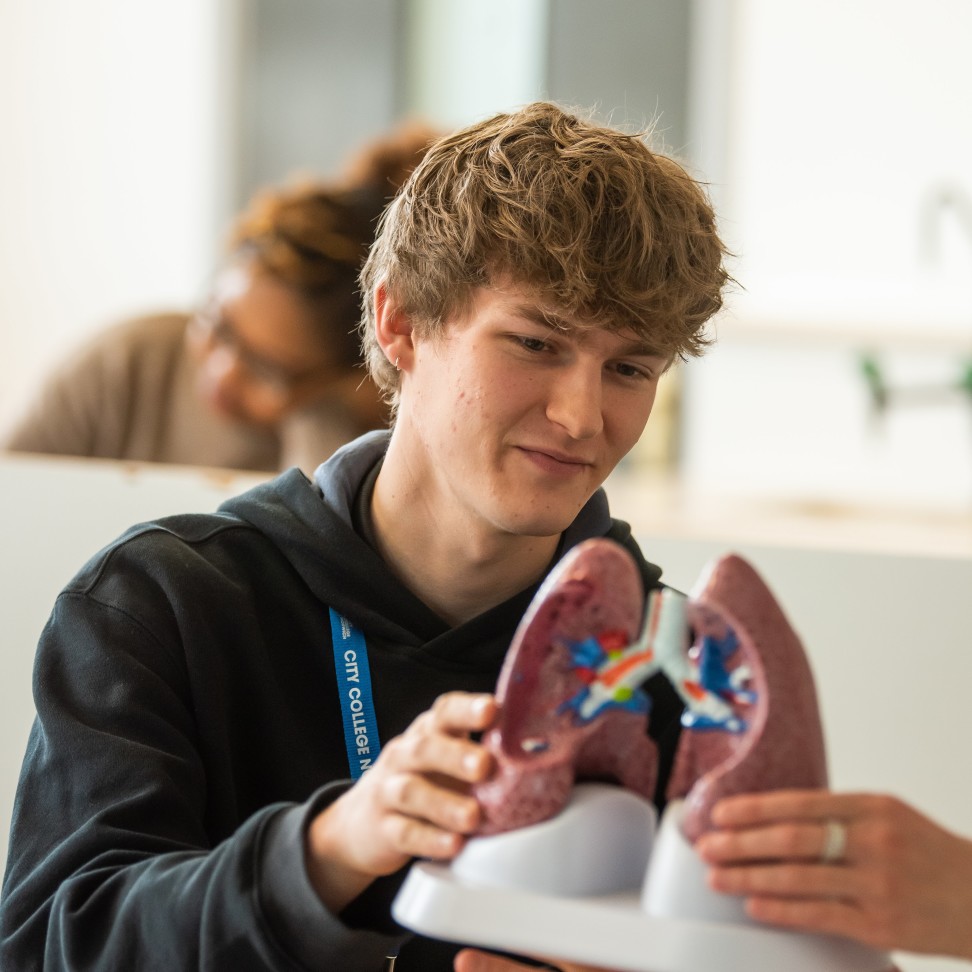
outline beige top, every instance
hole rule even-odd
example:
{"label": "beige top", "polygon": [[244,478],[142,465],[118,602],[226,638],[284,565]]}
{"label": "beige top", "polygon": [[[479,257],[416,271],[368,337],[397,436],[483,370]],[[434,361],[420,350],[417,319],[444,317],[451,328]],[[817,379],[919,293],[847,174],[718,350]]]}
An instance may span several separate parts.
{"label": "beige top", "polygon": [[321,461],[360,431],[340,403],[326,401],[289,417],[276,429],[260,428],[219,416],[202,404],[195,391],[196,365],[187,348],[185,331],[190,317],[184,313],[139,317],[102,332],[51,373],[20,418],[0,438],[0,447],[10,451],[135,460],[259,471],[276,471],[298,464],[309,476]]}

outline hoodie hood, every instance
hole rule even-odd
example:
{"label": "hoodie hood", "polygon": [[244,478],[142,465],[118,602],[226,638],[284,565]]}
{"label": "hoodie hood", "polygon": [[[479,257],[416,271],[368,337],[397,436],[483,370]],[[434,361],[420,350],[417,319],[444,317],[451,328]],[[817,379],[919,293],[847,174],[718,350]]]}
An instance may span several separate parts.
{"label": "hoodie hood", "polygon": [[[370,634],[405,645],[427,645],[448,632],[450,627],[401,583],[378,554],[352,527],[352,509],[363,480],[385,456],[391,432],[381,431],[366,434],[343,447],[317,469],[312,483],[296,468],[221,505],[220,510],[251,524],[276,546],[315,596]],[[591,537],[609,535],[636,553],[643,564],[626,524],[611,519],[605,492],[599,488],[564,534],[556,560],[576,544]],[[533,586],[461,627],[467,638],[488,636],[494,614],[497,626],[505,623],[511,609],[525,611],[538,585]],[[653,583],[660,574],[659,568],[646,564],[645,583]]]}

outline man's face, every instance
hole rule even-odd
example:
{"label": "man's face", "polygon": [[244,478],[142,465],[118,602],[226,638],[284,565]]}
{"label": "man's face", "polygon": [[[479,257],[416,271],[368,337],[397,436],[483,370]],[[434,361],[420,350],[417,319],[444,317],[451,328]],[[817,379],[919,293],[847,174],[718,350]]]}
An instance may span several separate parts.
{"label": "man's face", "polygon": [[[415,339],[415,364],[404,377],[398,423],[404,424],[417,447],[415,468],[444,524],[455,514],[473,530],[483,528],[520,535],[555,536],[565,528],[640,436],[651,411],[658,380],[669,362],[631,333],[615,333],[556,317],[555,310],[517,287],[478,289],[464,318],[449,323],[443,337]],[[554,321],[568,324],[567,331],[551,325]]]}

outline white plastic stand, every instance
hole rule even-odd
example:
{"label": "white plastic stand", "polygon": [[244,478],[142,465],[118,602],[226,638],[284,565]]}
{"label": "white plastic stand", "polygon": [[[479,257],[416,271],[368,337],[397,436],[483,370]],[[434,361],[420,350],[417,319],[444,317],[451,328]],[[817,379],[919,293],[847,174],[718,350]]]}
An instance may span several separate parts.
{"label": "white plastic stand", "polygon": [[679,830],[681,803],[670,804],[654,842],[654,808],[636,795],[613,786],[586,784],[578,786],[568,807],[552,820],[505,834],[473,839],[451,865],[416,863],[394,903],[393,916],[402,925],[427,936],[539,957],[564,960],[625,972],[760,972],[771,969],[789,972],[886,972],[893,967],[888,955],[843,939],[770,929],[745,917],[740,900],[711,891],[705,884],[705,868]]}

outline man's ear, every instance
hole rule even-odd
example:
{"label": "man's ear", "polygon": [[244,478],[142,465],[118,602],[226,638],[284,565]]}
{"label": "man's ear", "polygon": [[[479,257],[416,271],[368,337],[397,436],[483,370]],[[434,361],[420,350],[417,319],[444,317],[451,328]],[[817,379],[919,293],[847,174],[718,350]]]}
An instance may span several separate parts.
{"label": "man's ear", "polygon": [[376,287],[374,296],[375,308],[375,326],[376,340],[388,360],[398,370],[410,370],[414,355],[413,326],[410,318],[398,304],[383,282]]}

